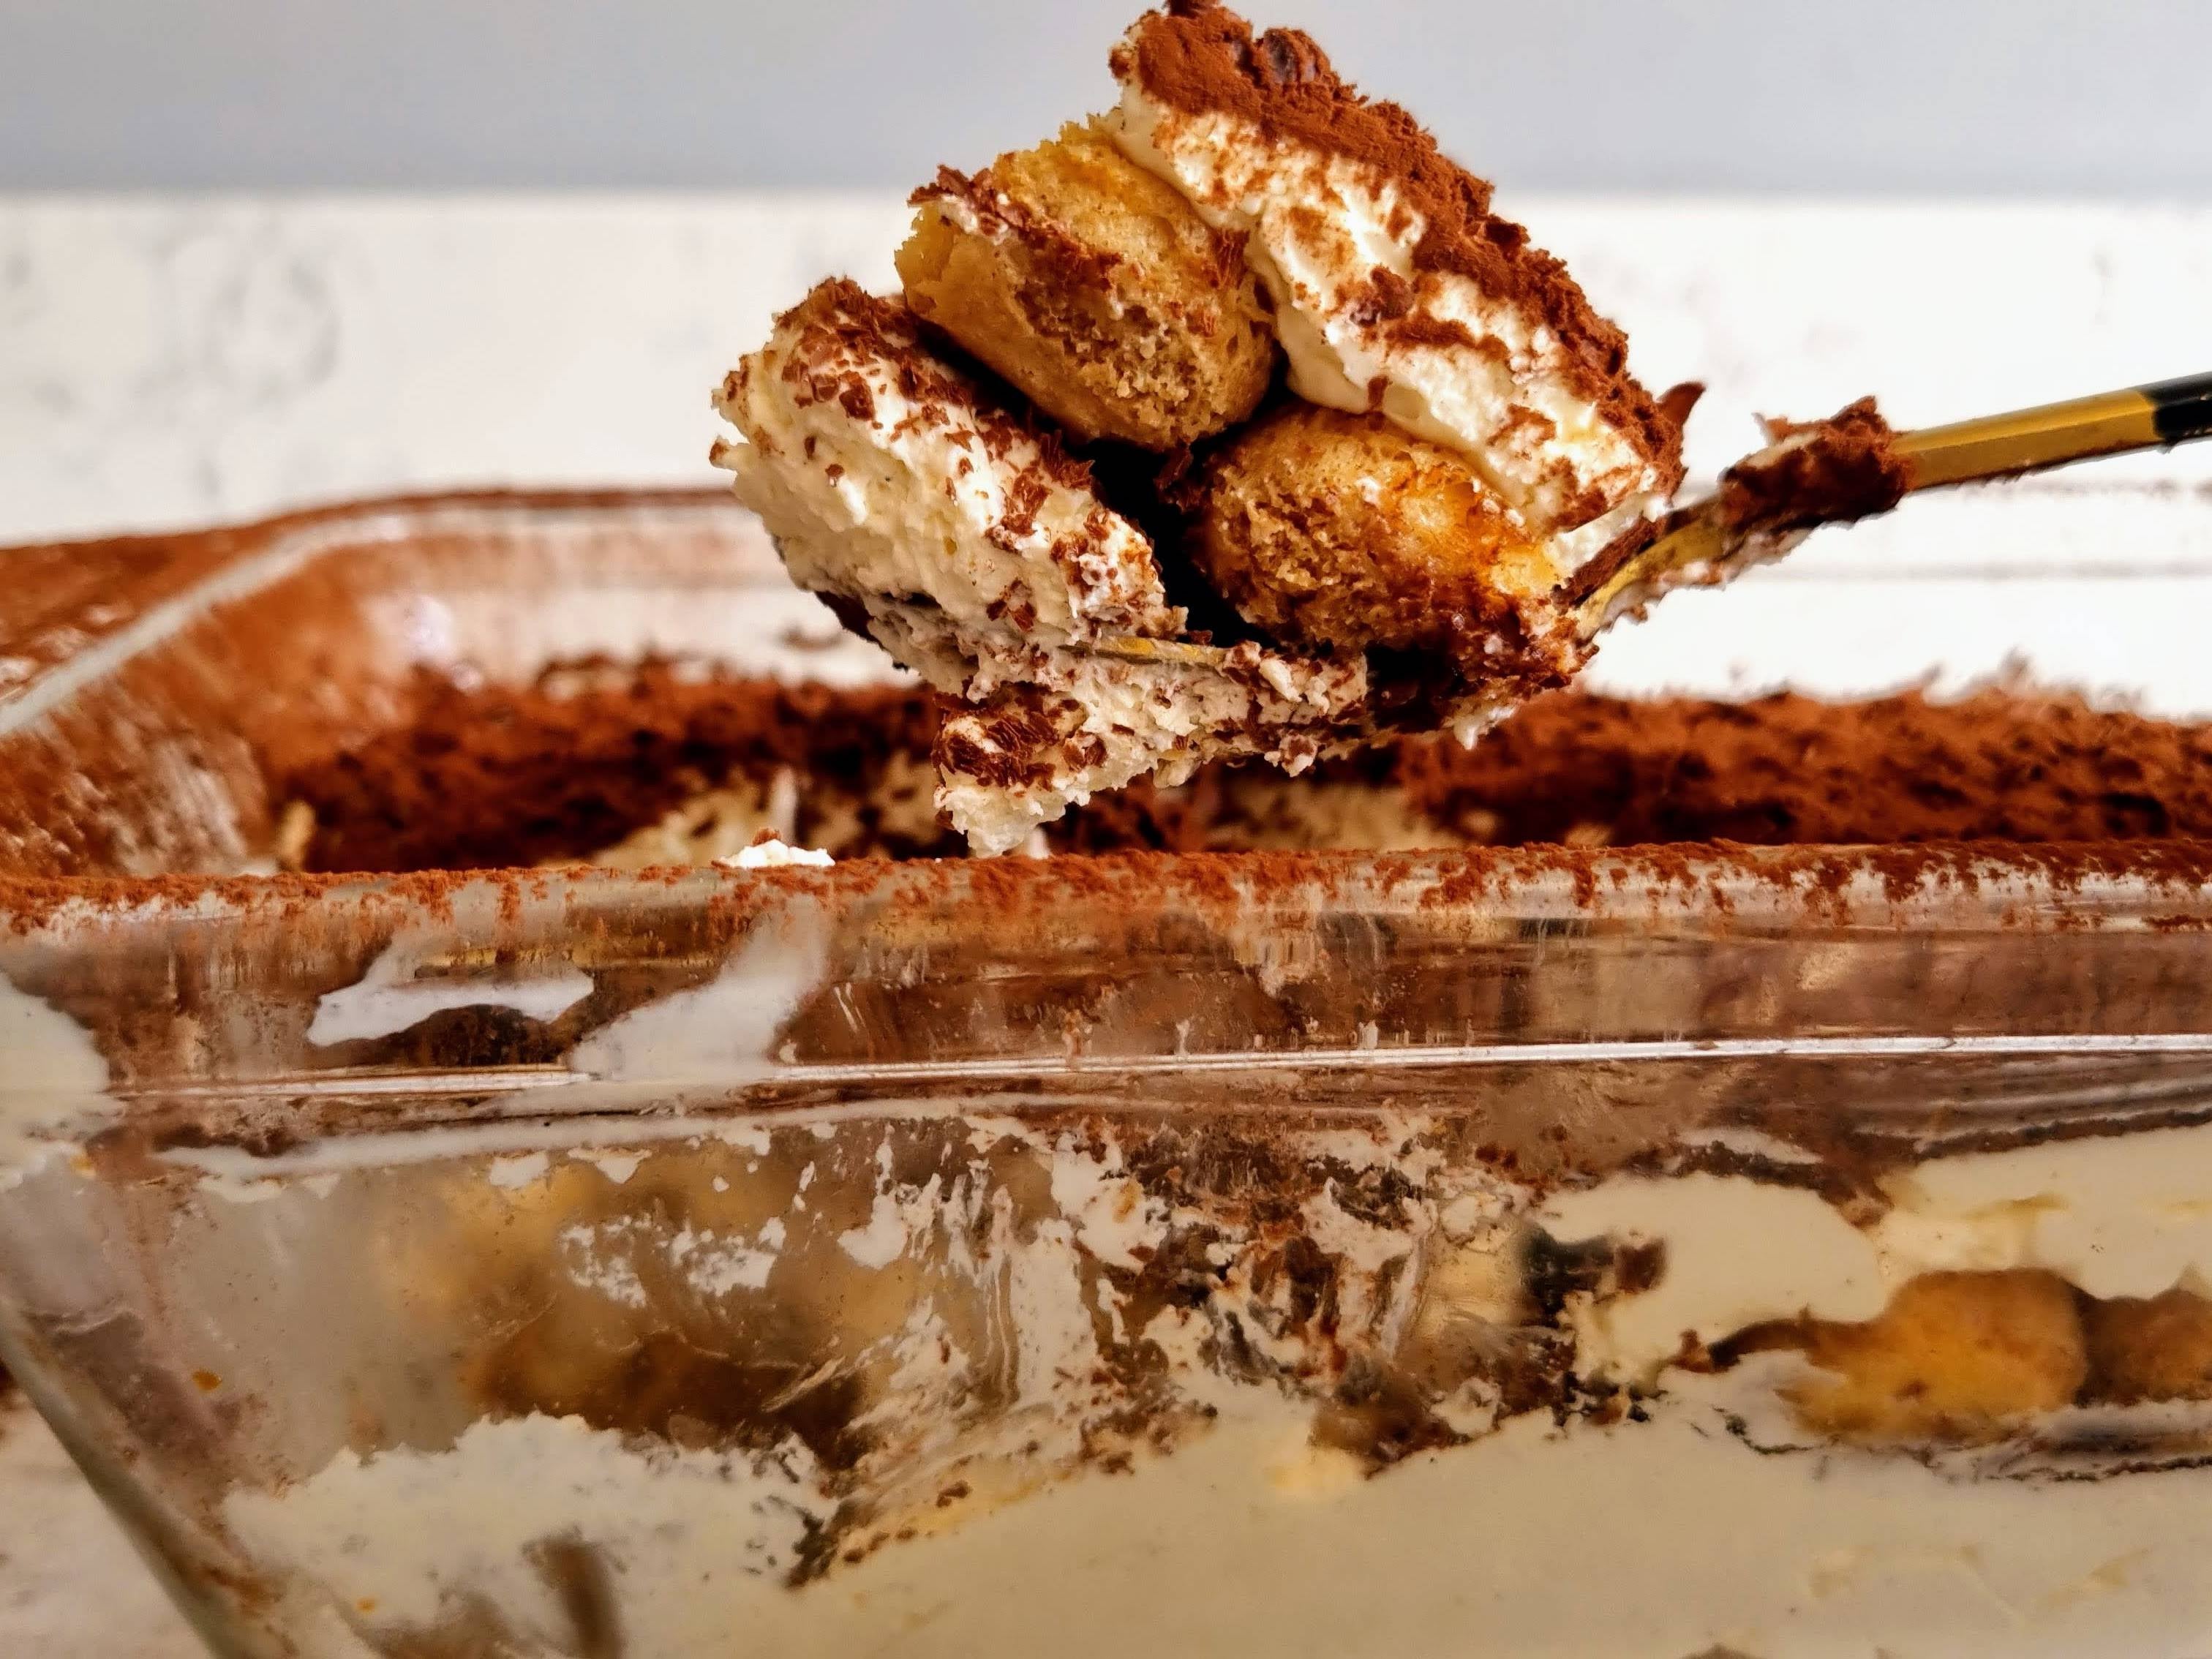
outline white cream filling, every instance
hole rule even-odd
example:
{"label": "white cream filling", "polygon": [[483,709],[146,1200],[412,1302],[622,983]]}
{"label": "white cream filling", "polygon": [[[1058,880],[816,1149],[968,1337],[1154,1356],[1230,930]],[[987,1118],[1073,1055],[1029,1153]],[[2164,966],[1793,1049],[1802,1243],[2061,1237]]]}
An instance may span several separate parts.
{"label": "white cream filling", "polygon": [[562,1652],[574,1638],[558,1600],[530,1555],[544,1540],[568,1539],[603,1552],[626,1650],[671,1659],[725,1654],[735,1630],[750,1651],[795,1656],[895,1651],[920,1659],[1048,1652],[1076,1658],[1257,1652],[1311,1659],[1457,1652],[1686,1659],[1717,1648],[1768,1658],[1965,1659],[2122,1651],[2185,1659],[2212,1646],[2212,1511],[2203,1476],[2183,1471],[2084,1484],[1950,1480],[1910,1460],[1849,1452],[1762,1455],[1728,1432],[1731,1378],[1692,1378],[1645,1423],[1556,1429],[1542,1413],[1514,1419],[1486,1441],[1419,1456],[1366,1479],[1350,1457],[1309,1443],[1307,1413],[1268,1389],[1234,1389],[1209,1431],[1119,1475],[1091,1472],[873,1555],[795,1591],[777,1580],[821,1500],[796,1446],[759,1459],[634,1447],[571,1419],[479,1423],[447,1452],[339,1457],[283,1494],[239,1493],[226,1505],[228,1522],[258,1558],[322,1579],[372,1632],[431,1626],[464,1595],[481,1596],[514,1630]]}
{"label": "white cream filling", "polygon": [[[289,1489],[233,1492],[223,1517],[256,1561],[321,1586],[351,1621],[381,1637],[434,1627],[475,1599],[545,1652],[577,1651],[571,1616],[541,1567],[548,1543],[593,1550],[627,1650],[677,1658],[726,1652],[733,1629],[756,1650],[794,1655],[1261,1651],[1333,1659],[1466,1650],[1683,1659],[1716,1648],[1773,1659],[1792,1656],[2198,1655],[2212,1639],[2212,1514],[2203,1475],[2185,1468],[2083,1482],[1996,1479],[1968,1456],[1932,1460],[1812,1444],[1776,1411],[1776,1390],[1802,1361],[1767,1354],[1718,1377],[1668,1371],[1646,1422],[1555,1424],[1542,1410],[1509,1419],[1474,1443],[1419,1454],[1379,1473],[1312,1438],[1316,1398],[1222,1374],[1209,1356],[1210,1317],[1237,1311],[1251,1348],[1291,1372],[1314,1358],[1297,1328],[1268,1319],[1242,1243],[1223,1240],[1212,1309],[1159,1308],[1134,1332],[1135,1305],[1085,1264],[1139,1265],[1191,1215],[1145,1194],[1115,1142],[975,1118],[967,1168],[902,1182],[887,1142],[877,1148],[871,1206],[836,1245],[882,1284],[893,1364],[866,1420],[895,1426],[879,1547],[795,1589],[785,1582],[807,1529],[837,1507],[823,1474],[795,1442],[744,1454],[680,1450],[541,1416],[473,1425],[447,1450],[343,1453]],[[1934,1161],[1895,1183],[1899,1217],[1861,1233],[1814,1194],[1730,1176],[1617,1177],[1532,1212],[1555,1236],[1663,1238],[1668,1267],[1638,1317],[1583,1334],[1653,1353],[1670,1323],[1707,1333],[1808,1307],[1832,1318],[1878,1311],[1890,1281],[1931,1265],[2043,1265],[2123,1294],[2196,1270],[2211,1130],[2187,1129]],[[1401,1171],[1422,1192],[1389,1218],[1347,1211],[1333,1181],[1305,1203],[1308,1237],[1344,1265],[1337,1333],[1391,1352],[1439,1316],[1510,1318],[1518,1289],[1498,1279],[1529,1195],[1443,1159],[1419,1120],[1316,1130],[1290,1143],[1295,1156]],[[1124,1474],[1075,1461],[1102,1426],[1097,1317],[1157,1343],[1187,1411],[1173,1431],[1132,1442]],[[988,1320],[1013,1352],[1012,1400],[976,1418],[960,1297],[911,1295],[909,1276],[937,1257],[987,1291]],[[682,1267],[726,1294],[804,1297],[803,1283],[776,1278],[820,1187],[801,1180],[788,1225],[733,1235],[742,1261],[684,1248]],[[1012,1142],[1030,1151],[1054,1211],[1018,1225],[1000,1176]],[[1482,1398],[1453,1402],[1466,1432],[1491,1426]],[[767,1135],[732,1124],[730,1140],[765,1152]],[[937,1493],[956,1472],[969,1490],[948,1504]]]}
{"label": "white cream filling", "polygon": [[[1091,491],[1047,478],[1036,443],[1018,436],[994,456],[971,408],[949,399],[927,411],[901,388],[897,366],[854,343],[836,363],[809,363],[820,373],[856,374],[866,381],[872,408],[861,416],[833,398],[813,398],[783,377],[803,324],[781,328],[747,362],[744,383],[718,405],[750,441],[716,446],[714,460],[733,474],[735,492],[773,533],[793,579],[805,587],[865,598],[926,594],[964,631],[1060,642],[1109,633],[1170,631],[1173,623],[1146,538],[1124,520],[1106,511]],[[1023,478],[1042,484],[1043,494],[1026,514],[1017,511],[1012,491]],[[1026,629],[1006,617],[1005,605],[1024,597],[1036,612]]]}
{"label": "white cream filling", "polygon": [[732,854],[714,860],[718,866],[738,870],[793,867],[830,867],[836,862],[832,854],[824,850],[792,847],[779,837],[744,846]]}
{"label": "white cream filling", "polygon": [[[1039,674],[1040,684],[1076,702],[1080,720],[1068,738],[1041,757],[1054,769],[1046,781],[1007,790],[953,771],[943,775],[937,804],[979,853],[997,854],[1018,846],[1031,830],[1058,818],[1066,809],[1151,774],[1163,787],[1182,785],[1205,761],[1233,755],[1261,755],[1293,776],[1304,771],[1318,756],[1331,721],[1345,715],[1364,698],[1367,684],[1361,660],[1321,666],[1310,683],[1291,684],[1288,696],[1271,684],[1258,689],[1203,667],[1103,662],[1073,653],[1057,653]],[[992,746],[984,720],[958,716],[957,729],[988,749]],[[1086,739],[1096,740],[1096,758],[1077,759],[1073,751]]]}
{"label": "white cream filling", "polygon": [[359,981],[322,994],[305,1036],[310,1045],[323,1046],[401,1034],[441,1012],[475,1007],[501,1007],[540,1023],[552,1021],[592,992],[592,977],[568,963],[540,963],[520,968],[501,966],[480,974],[460,973],[443,961],[426,973],[425,957],[437,958],[441,952],[403,938],[379,954]]}
{"label": "white cream filling", "polygon": [[[988,647],[975,659],[964,654],[975,642],[960,636],[939,613],[898,605],[872,612],[872,628],[885,647],[940,690],[980,703],[1007,687],[1026,685],[1073,705],[1078,717],[1066,737],[1025,757],[1047,767],[1046,778],[1005,787],[957,770],[943,774],[935,802],[977,852],[994,855],[1018,847],[1032,830],[1092,797],[1151,773],[1166,787],[1185,781],[1202,762],[1224,756],[1260,756],[1294,775],[1304,770],[1366,697],[1364,661],[1308,661],[1262,652],[1250,663],[1251,678],[1172,658],[1144,663],[1073,649]],[[988,718],[963,713],[947,728],[988,753],[998,749]]]}
{"label": "white cream filling", "polygon": [[[1382,380],[1382,412],[1410,433],[1460,451],[1537,533],[1547,537],[1562,575],[1572,573],[1627,527],[1664,509],[1656,471],[1564,376],[1564,343],[1516,307],[1491,300],[1472,280],[1448,272],[1422,272],[1417,302],[1422,315],[1495,345],[1495,356],[1455,343],[1407,342],[1363,308],[1377,270],[1411,283],[1425,219],[1376,168],[1292,141],[1272,138],[1243,118],[1220,112],[1189,114],[1160,105],[1133,81],[1124,83],[1114,136],[1128,156],[1176,188],[1212,226],[1243,234],[1249,262],[1272,294],[1293,392],[1314,403],[1358,412],[1370,408],[1370,385]],[[1613,505],[1594,520],[1562,525],[1575,496],[1595,488]]]}
{"label": "white cream filling", "polygon": [[566,1063],[571,1071],[602,1082],[649,1081],[658,1084],[758,1074],[774,1068],[773,1044],[784,1023],[824,978],[830,945],[829,924],[817,905],[803,901],[759,921],[713,979],[642,1004],[593,1031],[569,1051]]}
{"label": "white cream filling", "polygon": [[76,1151],[76,1138],[104,1127],[119,1109],[119,1103],[108,1093],[111,1067],[88,1032],[64,1011],[15,987],[6,977],[0,975],[0,1052],[8,1058],[7,1076],[0,1081],[0,1193],[15,1185],[54,1157]]}
{"label": "white cream filling", "polygon": [[718,863],[749,848],[764,829],[785,842],[795,836],[799,781],[792,768],[778,768],[766,782],[738,775],[683,801],[656,822],[639,827],[613,844],[592,850],[588,862],[604,867],[634,870],[659,866]]}
{"label": "white cream filling", "polygon": [[1667,1267],[1650,1290],[1577,1308],[1577,1337],[1586,1361],[1625,1378],[1651,1378],[1680,1349],[1685,1333],[1713,1343],[1752,1323],[1800,1316],[1855,1322],[1878,1316],[1897,1288],[1923,1272],[2045,1269],[2094,1297],[2153,1297],[2177,1285],[2212,1290],[2212,1126],[2081,1138],[2007,1151],[1931,1159],[1884,1182],[1893,1208],[1868,1228],[1854,1227],[1818,1194],[1731,1176],[1621,1177],[1553,1198],[1534,1218],[1557,1239],[1664,1243]]}
{"label": "white cream filling", "polygon": [[2197,1126],[2061,1142],[1924,1163],[1886,1183],[1896,1206],[1872,1234],[1886,1263],[1965,1269],[2019,1266],[2046,1268],[2098,1297],[2156,1296],[2179,1284],[2212,1291],[2212,1127]]}

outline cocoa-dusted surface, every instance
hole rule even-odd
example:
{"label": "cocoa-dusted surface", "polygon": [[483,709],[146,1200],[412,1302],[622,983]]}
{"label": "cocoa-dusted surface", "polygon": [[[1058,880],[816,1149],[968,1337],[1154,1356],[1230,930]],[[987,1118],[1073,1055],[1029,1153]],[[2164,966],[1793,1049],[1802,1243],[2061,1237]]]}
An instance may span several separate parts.
{"label": "cocoa-dusted surface", "polygon": [[1498,842],[1532,845],[1570,838],[1620,845],[1725,841],[1770,845],[1885,845],[1945,842],[2067,842],[2212,836],[2212,726],[2163,721],[2125,711],[2097,711],[2073,696],[1987,689],[1957,702],[1936,702],[1917,692],[1840,704],[1786,693],[1740,703],[1687,700],[1632,702],[1570,693],[1549,697],[1496,729],[1470,752],[1433,742],[1408,747],[1401,766],[1410,789],[1443,823],[1466,823],[1472,814],[1496,814]]}
{"label": "cocoa-dusted surface", "polygon": [[426,675],[416,683],[414,720],[288,778],[279,792],[308,803],[318,822],[307,862],[315,870],[400,871],[528,865],[605,848],[734,774],[764,778],[784,766],[858,782],[877,777],[891,753],[927,754],[937,721],[927,695],[895,688],[859,690],[687,678],[666,664],[648,664],[633,674],[563,694],[555,676],[532,688],[470,690]]}
{"label": "cocoa-dusted surface", "polygon": [[[10,581],[0,599],[0,696],[14,705],[0,744],[0,870],[12,875],[150,875],[175,871],[234,870],[270,841],[276,803],[268,799],[268,781],[395,724],[407,708],[391,690],[409,674],[414,647],[377,596],[419,593],[463,601],[467,592],[562,592],[586,580],[582,566],[607,556],[568,527],[634,517],[640,536],[633,556],[646,570],[686,570],[745,556],[744,534],[696,537],[699,508],[724,512],[727,492],[684,489],[447,492],[373,498],[277,515],[252,524],[7,550]],[[98,672],[62,694],[76,668],[101,658]],[[27,720],[20,699],[52,702],[46,716]],[[532,626],[519,611],[518,638]],[[224,599],[220,584],[243,580]]]}
{"label": "cocoa-dusted surface", "polygon": [[[921,323],[902,299],[876,296],[848,278],[832,277],[819,283],[804,299],[775,319],[775,331],[793,337],[781,374],[811,401],[836,403],[857,422],[874,419],[874,397],[866,378],[854,368],[854,361],[878,360],[888,365],[909,398],[921,406],[918,418],[932,427],[950,424],[955,416],[975,424],[993,459],[1001,458],[1025,441],[1038,449],[1034,478],[1018,477],[1009,493],[1041,498],[1045,483],[1088,489],[1092,481],[1089,465],[1068,453],[1056,430],[1012,401],[1003,404],[962,377],[922,339]],[[749,362],[732,370],[717,391],[726,415],[737,404],[753,367]],[[713,448],[720,453],[727,441],[718,440]]]}
{"label": "cocoa-dusted surface", "polygon": [[1144,16],[1114,54],[1113,70],[1162,104],[1186,113],[1227,112],[1273,133],[1371,166],[1390,176],[1426,223],[1414,251],[1415,269],[1467,276],[1489,294],[1528,309],[1560,336],[1571,384],[1661,470],[1670,489],[1682,477],[1680,422],[1628,373],[1626,336],[1595,311],[1560,260],[1530,244],[1526,229],[1491,212],[1492,186],[1450,160],[1411,113],[1395,103],[1368,100],[1337,74],[1315,40],[1298,30],[1274,29],[1255,35],[1248,21],[1212,0],[1172,0],[1166,9]]}
{"label": "cocoa-dusted surface", "polygon": [[1889,511],[1912,485],[1911,463],[1895,448],[1895,433],[1870,398],[1864,398],[1824,420],[1805,422],[1776,420],[1766,422],[1773,447],[1747,458],[1723,473],[1717,506],[1727,529],[1736,536],[1771,534],[1823,524],[1848,522]]}
{"label": "cocoa-dusted surface", "polygon": [[[2212,837],[2212,728],[2092,708],[2072,696],[1990,689],[1949,703],[1913,693],[1838,705],[1787,693],[1738,704],[1692,700],[1630,702],[1569,692],[1542,697],[1468,751],[1443,738],[1423,738],[1319,767],[1313,780],[1395,792],[1436,833],[1435,844],[1616,846],[1717,841],[1770,845],[1877,845],[1942,842],[2064,842]],[[289,775],[278,787],[315,810],[309,868],[374,871],[489,867],[589,855],[733,774],[763,779],[780,767],[864,792],[894,759],[926,760],[939,720],[929,694],[895,688],[842,691],[759,681],[696,681],[657,665],[578,689],[469,690],[425,679],[410,722]],[[1236,785],[1256,775],[1211,766],[1178,790],[1139,784],[1076,810],[1050,836],[1055,851],[1195,851],[1239,843],[1230,831],[1250,805]],[[856,849],[884,856],[957,855],[962,843],[948,830],[933,842],[905,838]],[[1267,779],[1289,800],[1311,782]]]}

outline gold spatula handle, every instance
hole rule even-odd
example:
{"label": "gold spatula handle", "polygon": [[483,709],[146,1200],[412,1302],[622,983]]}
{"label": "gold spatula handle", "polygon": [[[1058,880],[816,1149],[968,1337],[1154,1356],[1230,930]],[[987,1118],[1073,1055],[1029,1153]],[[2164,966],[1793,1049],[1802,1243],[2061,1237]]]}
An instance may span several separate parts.
{"label": "gold spatula handle", "polygon": [[1930,488],[2034,471],[2102,455],[2172,445],[2212,434],[2212,374],[2205,374],[1900,434],[1895,447],[1911,464],[1913,489]]}

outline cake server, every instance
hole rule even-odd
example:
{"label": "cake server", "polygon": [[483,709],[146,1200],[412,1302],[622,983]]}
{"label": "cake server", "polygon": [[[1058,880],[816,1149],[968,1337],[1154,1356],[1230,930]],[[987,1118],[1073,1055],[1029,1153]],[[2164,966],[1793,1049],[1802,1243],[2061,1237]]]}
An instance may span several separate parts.
{"label": "cake server", "polygon": [[[1891,448],[1906,464],[1906,493],[2048,471],[2085,459],[2174,445],[2212,435],[2212,373],[1896,434]],[[1680,510],[1669,519],[1661,536],[1583,603],[1577,615],[1586,638],[1676,586],[1717,584],[1790,551],[1812,530],[1833,520],[1815,512],[1748,536],[1732,531],[1720,511],[1717,495]]]}

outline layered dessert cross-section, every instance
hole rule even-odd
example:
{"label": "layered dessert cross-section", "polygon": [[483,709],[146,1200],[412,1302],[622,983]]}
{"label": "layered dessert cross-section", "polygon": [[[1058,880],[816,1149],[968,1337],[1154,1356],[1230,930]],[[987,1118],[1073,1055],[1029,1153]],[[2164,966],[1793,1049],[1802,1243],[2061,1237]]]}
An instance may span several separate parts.
{"label": "layered dessert cross-section", "polygon": [[[714,1037],[766,1000],[787,1075],[761,1109],[648,1117],[562,1153],[531,1121],[488,1121],[483,1146],[429,1161],[362,1297],[428,1328],[467,1419],[450,1434],[334,1451],[291,1480],[228,1492],[224,1522],[279,1580],[333,1587],[351,1622],[397,1650],[570,1636],[597,1607],[641,1651],[715,1653],[739,1622],[803,1653],[919,1639],[921,1651],[1120,1651],[1164,1620],[1163,1651],[1215,1652],[1231,1632],[1314,1656],[1487,1650],[1644,1656],[2193,1653],[2212,1624],[2201,1469],[2212,1455],[2212,1142],[2197,1030],[2212,730],[2014,685],[1953,699],[1636,702],[1557,692],[1470,751],[1431,733],[1322,762],[1298,779],[1220,763],[1095,800],[1048,829],[1044,866],[969,866],[927,807],[939,711],[919,690],[835,690],[594,665],[526,687],[416,686],[410,722],[291,777],[312,867],[510,866],[485,883],[560,884],[525,863],[780,862],[787,842],[843,865],[730,880],[734,974],[691,934],[673,994]],[[975,974],[988,1029],[1040,1006],[1090,1045],[1066,1074],[897,1075],[891,1096],[839,1099],[806,1066],[948,1018]],[[428,1026],[384,1039],[417,1067],[492,1029],[538,1066],[622,1051],[586,997],[557,1021]],[[364,1202],[392,1172],[349,1161],[276,1200],[312,1218]],[[1037,979],[1043,906],[1079,915],[1097,957]],[[1428,858],[1206,857],[1208,853],[1486,846],[1500,851]],[[1145,1046],[1186,1021],[1192,1054]],[[618,936],[594,960],[637,971]]]}
{"label": "layered dessert cross-section", "polygon": [[1157,769],[1177,781],[1202,759],[1224,753],[1261,757],[1297,771],[1358,711],[1367,689],[1364,663],[1285,653],[1246,640],[1214,664],[1104,653],[1102,641],[1173,641],[1185,631],[1185,612],[1169,602],[1150,538],[1099,496],[1089,465],[1069,457],[1058,435],[931,350],[906,307],[832,281],[780,319],[772,339],[725,380],[720,405],[749,439],[715,451],[777,538],[791,571],[938,690],[976,706],[939,735],[940,805],[983,850],[1006,851],[1069,804]]}
{"label": "layered dessert cross-section", "polygon": [[920,191],[893,299],[830,280],[787,313],[720,386],[716,405],[743,437],[714,451],[782,546],[793,576],[969,711],[946,722],[937,754],[942,810],[981,852],[1006,851],[1073,805],[1151,774],[1173,787],[1209,758],[1260,758],[1292,773],[1394,732],[1448,728],[1468,741],[1539,691],[1565,684],[1589,657],[1596,625],[1582,603],[1650,542],[1680,481],[1680,398],[1654,398],[1628,371],[1626,339],[1405,111],[1360,97],[1304,34],[1254,31],[1218,5],[1182,3],[1141,18],[1111,54],[1117,106],[969,175],[947,167]]}

